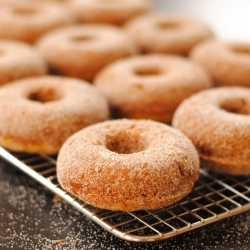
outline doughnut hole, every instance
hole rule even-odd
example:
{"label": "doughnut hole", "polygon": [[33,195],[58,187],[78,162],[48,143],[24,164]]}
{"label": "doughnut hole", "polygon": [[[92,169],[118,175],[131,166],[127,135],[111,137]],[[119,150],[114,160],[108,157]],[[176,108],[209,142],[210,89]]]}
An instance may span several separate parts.
{"label": "doughnut hole", "polygon": [[104,3],[104,4],[108,3],[113,4],[117,3],[117,0],[103,0],[101,1],[100,2],[100,3]]}
{"label": "doughnut hole", "polygon": [[39,11],[35,8],[27,8],[29,7],[21,8],[22,7],[13,9],[13,13],[17,15],[24,16],[25,16],[28,15],[26,16],[32,15],[37,13]]}
{"label": "doughnut hole", "polygon": [[93,36],[87,35],[77,35],[79,36],[74,36],[70,38],[72,42],[77,42],[75,43],[81,42],[79,43],[84,42],[88,42],[93,40],[94,38]]}
{"label": "doughnut hole", "polygon": [[43,103],[45,103],[58,100],[62,98],[62,95],[59,91],[52,88],[42,88],[38,89],[29,93],[27,97],[28,100]]}
{"label": "doughnut hole", "polygon": [[174,21],[162,21],[157,23],[157,27],[162,30],[169,30],[178,28],[180,25],[178,22]]}
{"label": "doughnut hole", "polygon": [[250,56],[250,46],[246,45],[233,45],[230,47],[231,51],[232,51],[237,54],[241,54]]}
{"label": "doughnut hole", "polygon": [[221,109],[226,111],[230,113],[245,115],[249,115],[250,113],[250,104],[243,98],[233,98],[225,100],[220,104],[220,107]]}
{"label": "doughnut hole", "polygon": [[135,68],[134,70],[134,74],[137,76],[141,77],[156,76],[162,74],[162,72],[159,68],[155,66],[150,66],[152,67],[147,67]]}
{"label": "doughnut hole", "polygon": [[97,4],[99,4],[106,7],[107,8],[106,4],[107,6],[107,3],[110,7],[114,7],[114,4],[117,4],[117,0],[101,0],[103,1],[99,1],[99,3]]}
{"label": "doughnut hole", "polygon": [[146,149],[145,140],[139,135],[141,134],[131,131],[121,131],[117,133],[112,135],[106,135],[106,148],[111,151],[120,154],[130,154],[140,152]]}

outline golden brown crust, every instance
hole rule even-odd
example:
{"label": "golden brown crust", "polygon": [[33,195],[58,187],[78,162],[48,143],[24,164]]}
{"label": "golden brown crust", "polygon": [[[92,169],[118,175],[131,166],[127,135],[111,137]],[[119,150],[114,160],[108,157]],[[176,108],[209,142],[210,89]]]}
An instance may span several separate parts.
{"label": "golden brown crust", "polygon": [[150,10],[151,9],[150,2],[147,0],[99,0],[83,1],[73,0],[69,2],[69,7],[77,17],[78,21],[86,23],[105,23],[115,25],[121,25],[129,20]]}
{"label": "golden brown crust", "polygon": [[77,25],[65,28],[59,29],[46,35],[39,40],[37,46],[40,52],[44,55],[48,62],[51,69],[54,73],[80,78],[91,81],[98,71],[102,69],[106,65],[117,59],[137,53],[137,49],[128,37],[118,28],[106,25],[100,25],[87,24],[83,25]]}
{"label": "golden brown crust", "polygon": [[24,41],[28,43],[33,43],[41,36],[47,32],[60,27],[74,23],[75,21],[74,17],[70,14],[67,8],[63,5],[55,2],[43,1],[30,1],[12,1],[8,4],[2,5],[0,9],[0,21],[1,25],[0,34],[0,38],[18,40]]}
{"label": "golden brown crust", "polygon": [[0,39],[0,86],[9,82],[22,78],[39,75],[43,75],[47,73],[47,64],[40,54],[32,47],[25,43],[9,40]]}
{"label": "golden brown crust", "polygon": [[107,101],[93,86],[83,81],[71,78],[47,76],[36,77],[28,78],[10,83],[0,88],[0,145],[14,151],[19,151],[45,153],[50,154],[57,153],[64,142],[70,135],[86,126],[109,118],[109,113]]}
{"label": "golden brown crust", "polygon": [[90,204],[106,209],[130,211],[144,209],[155,209],[170,204],[179,200],[188,194],[191,190],[199,175],[199,158],[195,149],[190,140],[178,131],[169,126],[150,120],[130,120],[123,119],[103,122],[95,125],[90,126],[80,131],[67,140],[58,154],[57,169],[58,180],[64,189]]}
{"label": "golden brown crust", "polygon": [[222,87],[203,91],[192,96],[184,101],[178,108],[173,119],[173,126],[181,131],[192,140],[198,151],[204,166],[215,171],[228,174],[241,175],[245,175],[250,174],[250,142],[249,138],[250,124],[250,89],[242,87]]}
{"label": "golden brown crust", "polygon": [[209,27],[203,23],[199,21],[186,16],[167,13],[154,12],[137,17],[126,23],[125,29],[138,46],[143,52],[152,53],[169,53],[182,55],[186,56],[193,47],[199,43],[205,40],[213,37],[213,34]]}
{"label": "golden brown crust", "polygon": [[244,43],[223,42],[214,40],[210,40],[205,42],[198,45],[191,51],[190,55],[190,59],[200,64],[210,75],[214,82],[216,86],[243,86],[250,87],[250,44]]}
{"label": "golden brown crust", "polygon": [[174,112],[177,107],[184,99],[197,92],[212,86],[210,79],[205,71],[199,66],[183,58],[175,56],[160,54],[144,55],[136,56],[117,61],[109,65],[100,72],[97,75],[93,81],[95,85],[108,99],[113,112],[111,113],[115,117],[122,117],[138,119],[144,118],[167,122],[171,121]]}

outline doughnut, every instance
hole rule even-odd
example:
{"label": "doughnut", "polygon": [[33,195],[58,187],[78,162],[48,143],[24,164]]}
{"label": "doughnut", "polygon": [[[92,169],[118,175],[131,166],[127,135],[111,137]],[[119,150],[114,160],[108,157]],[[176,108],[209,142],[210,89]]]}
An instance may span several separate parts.
{"label": "doughnut", "polygon": [[49,33],[41,38],[37,43],[37,48],[44,56],[48,62],[50,69],[53,74],[65,75],[91,81],[99,70],[100,70],[105,66],[115,60],[137,53],[137,48],[134,44],[121,29],[107,25],[85,24],[80,25],[74,25],[69,27],[65,27]]}
{"label": "doughnut", "polygon": [[68,9],[61,4],[55,2],[43,1],[29,1],[19,1],[14,2],[12,1],[8,4],[2,4],[0,10],[0,38],[7,39],[20,40],[29,43],[33,44],[38,38],[47,32],[59,27],[71,24],[75,22],[75,18],[71,15]]}
{"label": "doughnut", "polygon": [[33,76],[43,75],[47,73],[47,64],[42,56],[30,45],[23,42],[8,40],[0,39],[0,86],[9,82],[22,78]]}
{"label": "doughnut", "polygon": [[105,23],[115,25],[122,25],[129,20],[150,10],[151,8],[150,4],[148,0],[100,0],[83,1],[75,0],[71,0],[69,6],[69,7],[76,16],[79,22],[90,23]]}
{"label": "doughnut", "polygon": [[189,55],[190,59],[200,64],[210,75],[214,82],[214,86],[241,86],[250,87],[250,43],[233,42],[229,42],[213,40],[209,40],[198,45],[193,48]]}
{"label": "doughnut", "polygon": [[167,53],[176,54],[184,56],[187,56],[192,47],[201,42],[209,38],[213,37],[213,33],[207,25],[193,18],[181,15],[174,14],[168,13],[152,12],[140,16],[133,19],[129,21],[125,24],[125,30],[131,37],[141,50],[142,52],[147,53]]}
{"label": "doughnut", "polygon": [[245,87],[220,87],[202,91],[194,95],[183,101],[177,109],[173,118],[173,126],[181,131],[192,140],[197,149],[201,159],[201,165],[215,172],[233,175],[250,175],[250,115],[250,89]]}
{"label": "doughnut", "polygon": [[145,209],[154,209],[171,204],[181,199],[190,193],[199,175],[199,157],[197,152],[191,141],[179,131],[165,124],[150,120],[117,119],[102,122],[83,129],[71,136],[64,144],[58,154],[57,167],[57,174],[59,182],[63,189],[91,205],[105,209],[114,210],[131,211]]}
{"label": "doughnut", "polygon": [[[12,4],[20,4],[20,0],[0,0],[0,6]],[[73,1],[71,0],[40,0],[40,2],[54,2],[64,3],[69,1]],[[38,0],[22,0],[22,3],[27,2],[27,3],[34,2],[39,2]]]}
{"label": "doughnut", "polygon": [[68,137],[77,131],[87,126],[97,122],[103,121],[109,118],[109,111],[107,101],[93,86],[83,80],[65,77],[53,76],[38,76],[22,79],[5,85],[0,88],[0,145],[10,150],[23,152],[53,154],[58,153],[61,146]]}
{"label": "doughnut", "polygon": [[199,66],[185,58],[180,56],[163,54],[147,54],[145,55],[139,55],[119,60],[110,64],[98,73],[93,82],[98,89],[108,98],[112,112],[112,116],[116,118],[151,119],[163,122],[170,122],[174,112],[178,105],[186,98],[194,93],[212,86],[211,81],[206,72]]}

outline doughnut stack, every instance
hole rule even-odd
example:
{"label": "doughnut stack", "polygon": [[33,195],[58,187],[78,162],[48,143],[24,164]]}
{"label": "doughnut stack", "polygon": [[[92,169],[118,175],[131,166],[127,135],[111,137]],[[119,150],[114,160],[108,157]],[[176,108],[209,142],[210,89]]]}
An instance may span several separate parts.
{"label": "doughnut stack", "polygon": [[31,153],[58,154],[57,163],[58,180],[63,189],[90,204],[105,209],[128,211],[147,209],[156,209],[176,202],[188,195],[192,190],[199,176],[200,165],[208,170],[225,174],[242,175],[250,174],[250,142],[248,134],[250,130],[250,44],[218,40],[208,25],[193,17],[175,13],[155,11],[148,0],[95,0],[89,1],[67,0],[42,1],[28,0],[0,0],[0,145],[11,151]]}

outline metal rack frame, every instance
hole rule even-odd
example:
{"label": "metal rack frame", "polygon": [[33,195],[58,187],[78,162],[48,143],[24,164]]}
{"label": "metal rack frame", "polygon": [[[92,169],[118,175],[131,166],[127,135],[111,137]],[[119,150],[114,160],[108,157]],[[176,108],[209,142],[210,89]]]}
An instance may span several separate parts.
{"label": "metal rack frame", "polygon": [[187,197],[176,203],[160,209],[130,212],[113,211],[96,208],[76,198],[62,189],[57,181],[56,170],[56,156],[50,156],[42,154],[30,154],[9,152],[0,146],[0,156],[43,185],[101,226],[116,236],[124,240],[135,242],[149,242],[163,240],[222,219],[246,211],[250,209],[250,179],[246,176],[237,177],[233,176],[227,176],[211,173],[201,168],[200,171],[200,177],[192,191]]}

